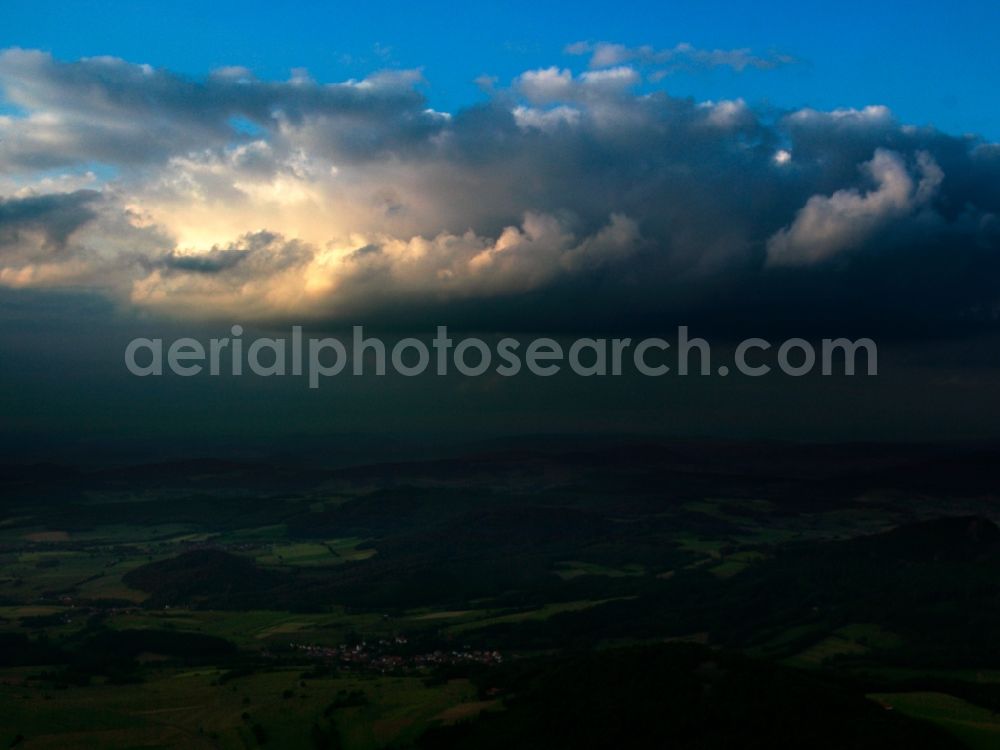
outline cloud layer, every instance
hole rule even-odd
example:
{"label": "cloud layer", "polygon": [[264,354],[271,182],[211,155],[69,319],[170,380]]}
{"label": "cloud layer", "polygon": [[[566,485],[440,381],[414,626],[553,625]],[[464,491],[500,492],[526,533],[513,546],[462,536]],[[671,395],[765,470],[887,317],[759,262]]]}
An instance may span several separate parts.
{"label": "cloud layer", "polygon": [[110,57],[61,62],[44,53],[14,49],[0,53],[0,84],[9,107],[0,118],[0,283],[9,287],[90,290],[126,306],[176,316],[267,321],[292,318],[353,322],[367,315],[398,322],[460,314],[473,325],[542,328],[589,321],[825,321],[920,327],[929,320],[993,326],[1000,301],[1000,145],[899,123],[885,107],[765,114],[741,101],[702,102],[672,97],[655,82],[676,65],[767,69],[790,60],[737,51],[661,50],[583,43],[567,51],[589,57],[586,71],[555,67],[526,71],[505,87],[491,86],[483,103],[448,115],[427,108],[418,71],[380,72],[362,80],[322,85],[301,71],[285,82],[261,81],[243,68],[222,69],[198,81]]}

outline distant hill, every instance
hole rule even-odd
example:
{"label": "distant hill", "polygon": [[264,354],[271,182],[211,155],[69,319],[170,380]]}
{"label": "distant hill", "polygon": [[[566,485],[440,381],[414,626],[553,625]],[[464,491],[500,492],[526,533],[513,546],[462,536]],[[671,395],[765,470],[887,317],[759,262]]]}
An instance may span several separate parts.
{"label": "distant hill", "polygon": [[868,555],[904,561],[925,562],[962,562],[996,560],[1000,557],[1000,528],[990,519],[972,516],[961,516],[936,519],[904,525],[881,534],[858,538],[847,543],[851,548]]}
{"label": "distant hill", "polygon": [[187,552],[172,558],[147,564],[128,572],[123,578],[125,584],[151,594],[150,603],[158,605],[189,603],[209,599],[217,606],[231,599],[243,600],[249,598],[266,597],[268,590],[284,582],[286,577],[280,572],[262,569],[248,559],[219,550],[207,549]]}

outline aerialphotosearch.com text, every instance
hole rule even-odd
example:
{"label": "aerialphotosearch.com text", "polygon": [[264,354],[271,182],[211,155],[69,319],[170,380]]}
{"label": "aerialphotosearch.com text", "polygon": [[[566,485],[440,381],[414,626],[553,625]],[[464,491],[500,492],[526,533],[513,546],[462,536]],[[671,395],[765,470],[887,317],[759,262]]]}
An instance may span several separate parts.
{"label": "aerialphotosearch.com text", "polygon": [[794,378],[817,372],[822,375],[878,375],[877,346],[872,339],[824,338],[815,344],[803,338],[790,338],[775,344],[763,338],[748,338],[727,349],[726,363],[713,363],[712,347],[706,339],[690,336],[687,325],[678,327],[673,341],[662,338],[581,338],[561,342],[548,336],[526,340],[506,336],[492,343],[477,337],[450,337],[446,326],[438,326],[434,337],[427,340],[408,336],[388,343],[380,337],[366,337],[363,326],[354,326],[347,342],[336,337],[306,337],[301,326],[292,326],[289,337],[260,337],[244,340],[242,325],[232,325],[228,336],[203,341],[188,336],[167,342],[160,338],[135,338],[127,346],[123,357],[128,371],[139,377],[162,376],[166,371],[180,377],[252,374],[259,377],[291,376],[308,378],[309,388],[319,388],[323,379],[345,374],[383,376],[390,370],[408,378],[428,373],[445,376],[453,372],[468,378],[494,373],[507,378],[525,373],[540,377],[554,376],[564,369],[580,377],[619,376],[630,370],[647,377],[701,375],[761,377],[775,371]]}

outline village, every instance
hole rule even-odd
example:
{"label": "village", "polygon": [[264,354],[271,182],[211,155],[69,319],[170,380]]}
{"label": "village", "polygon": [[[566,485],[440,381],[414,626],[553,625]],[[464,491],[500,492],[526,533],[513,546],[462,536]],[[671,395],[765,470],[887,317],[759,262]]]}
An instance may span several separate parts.
{"label": "village", "polygon": [[335,647],[302,643],[289,643],[289,647],[318,661],[336,665],[341,668],[388,673],[398,673],[445,666],[477,664],[488,666],[497,666],[505,660],[499,651],[464,648],[460,650],[437,650],[428,653],[406,654],[401,652],[408,642],[406,636],[397,636],[391,639],[380,639],[372,643],[362,641],[354,645],[341,644]]}

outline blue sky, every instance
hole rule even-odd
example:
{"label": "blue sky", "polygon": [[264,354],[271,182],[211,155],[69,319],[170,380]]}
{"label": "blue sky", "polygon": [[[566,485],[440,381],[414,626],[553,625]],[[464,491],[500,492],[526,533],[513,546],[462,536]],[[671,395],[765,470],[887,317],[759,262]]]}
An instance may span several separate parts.
{"label": "blue sky", "polygon": [[6,0],[0,10],[0,47],[39,48],[65,60],[107,54],[196,76],[224,65],[244,65],[263,78],[286,80],[292,67],[306,67],[314,78],[323,82],[362,76],[382,67],[422,68],[427,79],[426,95],[434,108],[452,111],[481,97],[472,79],[491,74],[504,83],[525,70],[555,64],[580,68],[586,60],[563,55],[564,45],[584,39],[667,48],[684,41],[705,49],[751,48],[755,53],[777,52],[794,56],[801,62],[777,70],[736,72],[726,69],[670,76],[661,84],[671,93],[705,99],[744,97],[748,102],[827,109],[885,103],[905,122],[933,125],[951,133],[979,132],[991,140],[1000,139],[1000,102],[994,93],[1000,72],[995,40],[1000,24],[1000,3],[983,1],[879,3],[850,1],[837,3],[761,2],[740,4],[712,2],[522,2],[457,4],[398,2],[367,3],[179,2],[58,2]]}

